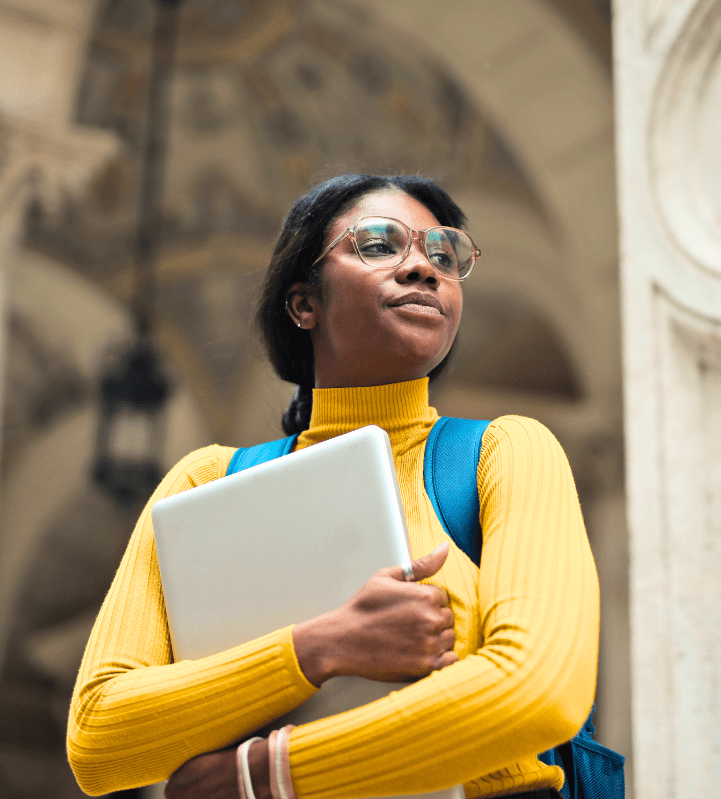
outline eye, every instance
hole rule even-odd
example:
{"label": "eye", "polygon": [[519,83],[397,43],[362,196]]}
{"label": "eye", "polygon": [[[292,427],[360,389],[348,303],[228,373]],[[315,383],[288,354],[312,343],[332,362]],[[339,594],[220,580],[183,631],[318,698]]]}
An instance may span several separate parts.
{"label": "eye", "polygon": [[358,242],[358,246],[362,256],[371,258],[386,257],[396,254],[397,250],[395,246],[391,241],[384,237],[377,237],[373,238],[368,238]]}
{"label": "eye", "polygon": [[458,260],[454,249],[448,240],[440,239],[433,241],[429,240],[426,246],[428,258],[431,262],[438,270],[448,274],[457,274],[458,270]]}
{"label": "eye", "polygon": [[383,261],[386,266],[399,262],[407,248],[408,232],[393,219],[382,217],[370,217],[359,222],[354,233],[357,248],[362,260],[368,262]]}
{"label": "eye", "polygon": [[447,253],[434,253],[431,257],[431,262],[440,269],[447,272],[451,272],[456,271],[456,263],[455,258],[451,258]]}
{"label": "eye", "polygon": [[455,247],[455,240],[452,236],[452,232],[446,228],[437,228],[427,232],[425,242],[428,259],[438,271],[448,275],[458,275],[458,254]]}

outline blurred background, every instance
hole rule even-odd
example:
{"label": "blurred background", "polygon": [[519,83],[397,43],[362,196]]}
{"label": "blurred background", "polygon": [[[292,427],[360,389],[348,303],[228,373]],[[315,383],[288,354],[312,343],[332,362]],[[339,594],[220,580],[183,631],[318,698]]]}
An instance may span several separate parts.
{"label": "blurred background", "polygon": [[555,432],[571,460],[601,581],[603,617],[596,721],[599,741],[631,757],[628,616],[628,549],[625,519],[617,227],[610,2],[599,0],[457,0],[451,3],[403,0],[7,0],[0,5],[0,210],[2,407],[0,537],[0,798],[65,799],[81,796],[65,760],[64,741],[68,702],[85,641],[138,514],[160,474],[190,450],[211,443],[245,446],[280,436],[280,416],[292,389],[269,373],[250,322],[259,279],[286,211],[309,186],[341,171],[421,173],[437,180],[463,208],[483,255],[465,289],[465,306],[456,366],[431,398],[443,414],[483,418],[513,413],[539,418]]}

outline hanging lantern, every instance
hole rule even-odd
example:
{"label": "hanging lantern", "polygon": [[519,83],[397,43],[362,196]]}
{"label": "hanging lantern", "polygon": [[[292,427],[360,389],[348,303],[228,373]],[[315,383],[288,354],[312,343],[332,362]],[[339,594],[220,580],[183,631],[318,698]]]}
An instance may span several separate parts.
{"label": "hanging lantern", "polygon": [[148,498],[161,479],[160,467],[163,439],[163,416],[161,412],[171,389],[150,339],[157,290],[154,269],[159,233],[162,229],[161,203],[170,113],[170,87],[178,30],[179,10],[182,0],[157,0],[148,89],[145,137],[142,156],[139,204],[139,221],[135,242],[135,281],[132,304],[139,334],[137,341],[102,378],[100,386],[101,415],[93,474],[93,481],[122,505],[130,506]]}
{"label": "hanging lantern", "polygon": [[148,498],[161,479],[161,459],[164,437],[162,409],[170,393],[170,385],[163,373],[159,359],[148,337],[141,337],[109,370],[102,378],[100,384],[101,416],[97,441],[95,464],[93,470],[93,481],[123,506],[131,506]]}

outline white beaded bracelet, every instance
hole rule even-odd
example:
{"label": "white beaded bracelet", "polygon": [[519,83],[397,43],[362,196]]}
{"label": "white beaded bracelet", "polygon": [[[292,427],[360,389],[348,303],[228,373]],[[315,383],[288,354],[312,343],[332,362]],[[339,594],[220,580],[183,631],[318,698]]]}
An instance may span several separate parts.
{"label": "white beaded bracelet", "polygon": [[249,770],[248,759],[248,749],[253,742],[264,740],[256,736],[245,741],[237,748],[237,771],[239,791],[241,799],[256,799],[253,789]]}
{"label": "white beaded bracelet", "polygon": [[[281,729],[271,733],[268,740],[269,754],[270,788],[273,799],[297,799],[295,794],[290,771],[289,746],[289,734],[294,725],[287,725]],[[250,745],[256,741],[265,740],[259,737],[253,737],[243,742],[237,749],[237,774],[240,799],[256,799],[252,785],[248,760],[248,752]]]}

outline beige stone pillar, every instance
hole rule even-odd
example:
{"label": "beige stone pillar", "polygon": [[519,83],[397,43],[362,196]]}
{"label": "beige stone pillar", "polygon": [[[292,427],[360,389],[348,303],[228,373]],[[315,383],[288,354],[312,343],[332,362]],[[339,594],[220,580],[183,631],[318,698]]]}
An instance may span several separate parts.
{"label": "beige stone pillar", "polygon": [[630,537],[634,756],[636,796],[657,799],[718,796],[721,783],[721,711],[719,688],[721,669],[721,1],[709,0],[616,0],[614,5],[618,168],[620,211],[628,505]]}
{"label": "beige stone pillar", "polygon": [[78,127],[73,120],[74,103],[88,35],[98,0],[6,0],[0,6],[0,165],[0,408],[3,401],[6,326],[10,294],[12,289],[8,271],[18,257],[18,246],[24,212],[32,191],[39,191],[50,202],[61,193],[78,191],[94,172],[113,152],[116,142],[110,133]]}

